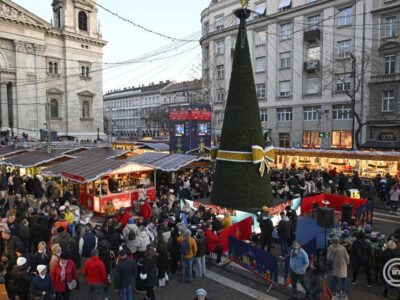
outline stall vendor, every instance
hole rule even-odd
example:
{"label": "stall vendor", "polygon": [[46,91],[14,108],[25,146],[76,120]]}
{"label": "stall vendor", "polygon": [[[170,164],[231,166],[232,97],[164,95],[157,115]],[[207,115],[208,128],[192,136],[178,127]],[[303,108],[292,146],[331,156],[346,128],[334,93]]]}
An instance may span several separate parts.
{"label": "stall vendor", "polygon": [[106,203],[108,204],[104,207],[104,212],[106,216],[112,216],[114,215],[116,210],[114,204],[113,205],[112,200],[110,200]]}

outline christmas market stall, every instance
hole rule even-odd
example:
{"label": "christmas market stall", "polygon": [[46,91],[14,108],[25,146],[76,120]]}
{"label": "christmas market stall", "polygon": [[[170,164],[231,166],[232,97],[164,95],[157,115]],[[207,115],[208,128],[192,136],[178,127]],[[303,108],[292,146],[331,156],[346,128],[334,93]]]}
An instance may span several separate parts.
{"label": "christmas market stall", "polygon": [[400,152],[360,151],[332,150],[281,148],[277,148],[275,164],[276,168],[302,168],[306,167],[310,169],[323,169],[330,170],[336,168],[337,172],[342,172],[349,175],[353,174],[357,170],[360,176],[366,178],[372,178],[379,174],[383,176],[388,173],[393,176],[397,175],[400,169]]}
{"label": "christmas market stall", "polygon": [[73,189],[79,189],[79,200],[83,206],[97,213],[103,213],[105,205],[108,201],[112,201],[116,209],[123,207],[132,207],[136,201],[142,198],[148,198],[153,202],[155,198],[155,189],[154,170],[152,167],[144,166],[125,160],[117,159],[124,152],[120,151],[105,150],[101,153],[90,155],[95,153],[88,153],[66,162],[58,164],[43,171],[45,175],[57,177],[62,177],[64,181],[68,181],[64,185],[73,185]]}

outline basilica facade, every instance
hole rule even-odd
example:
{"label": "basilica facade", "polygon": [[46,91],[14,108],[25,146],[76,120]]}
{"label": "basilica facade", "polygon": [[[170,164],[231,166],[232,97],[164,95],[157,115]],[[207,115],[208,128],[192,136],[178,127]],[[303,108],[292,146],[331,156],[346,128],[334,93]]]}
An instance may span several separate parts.
{"label": "basilica facade", "polygon": [[33,14],[10,0],[0,0],[0,124],[1,130],[9,130],[15,136],[20,136],[24,133],[33,138],[38,138],[40,130],[50,125],[50,131],[56,131],[59,136],[68,136],[80,139],[85,138],[91,139],[97,137],[98,130],[102,136],[103,126],[103,108],[102,99],[103,91],[102,64],[103,48],[106,44],[102,39],[98,23],[95,0],[54,0],[49,8],[53,10],[53,19],[48,22]]}

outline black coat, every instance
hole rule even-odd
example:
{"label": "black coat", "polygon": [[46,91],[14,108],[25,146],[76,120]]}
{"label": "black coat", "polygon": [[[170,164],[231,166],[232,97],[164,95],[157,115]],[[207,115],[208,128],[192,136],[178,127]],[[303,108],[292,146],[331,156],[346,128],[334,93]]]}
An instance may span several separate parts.
{"label": "black coat", "polygon": [[50,239],[50,231],[47,225],[41,223],[37,223],[39,224],[36,224],[31,227],[30,236],[31,240],[37,245],[40,241],[43,241],[47,243]]}
{"label": "black coat", "polygon": [[106,268],[107,275],[108,274],[110,274],[111,264],[111,260],[110,253],[111,245],[110,243],[107,239],[103,238],[101,239],[99,239],[98,243],[97,248],[99,252],[99,257],[103,262]]}
{"label": "black coat", "polygon": [[132,259],[128,258],[124,258],[119,261],[115,268],[114,287],[116,289],[120,289],[125,288],[133,284],[134,277],[136,273],[137,267],[137,266],[136,262]]}
{"label": "black coat", "polygon": [[287,240],[291,238],[292,229],[292,225],[291,221],[280,220],[277,227],[278,236],[283,239],[285,239]]}
{"label": "black coat", "polygon": [[168,251],[167,253],[166,249],[158,249],[157,253],[158,253],[157,263],[158,273],[158,278],[160,279],[164,278],[166,273],[168,272],[169,262]]}
{"label": "black coat", "polygon": [[17,282],[17,289],[15,292],[16,296],[17,295],[22,299],[28,299],[29,291],[30,284],[32,279],[32,275],[29,272],[27,267],[14,266],[13,271],[12,269],[11,277],[10,281],[14,281]]}
{"label": "black coat", "polygon": [[147,274],[147,277],[145,281],[145,286],[148,288],[152,288],[156,285],[157,275],[157,258],[155,257],[150,258],[146,257],[143,262],[143,269],[142,273],[145,274]]}
{"label": "black coat", "polygon": [[204,236],[200,237],[198,237],[196,238],[197,246],[197,250],[196,257],[201,257],[205,255],[206,255],[206,240]]}
{"label": "black coat", "polygon": [[[43,280],[39,275],[35,277],[32,281],[30,285],[30,295],[33,296],[41,296],[43,300],[50,300],[52,299],[53,291],[53,287],[51,279],[49,275],[50,274],[46,274]],[[43,295],[42,291],[46,293]]]}
{"label": "black coat", "polygon": [[42,253],[36,252],[33,256],[31,264],[31,270],[35,272],[37,271],[36,268],[39,265],[46,265],[48,270],[49,270],[49,264],[51,256],[51,253],[48,251],[44,252],[46,253]]}
{"label": "black coat", "polygon": [[257,219],[260,224],[261,233],[264,238],[271,239],[272,239],[272,235],[274,228],[273,224],[270,218],[265,216],[261,216]]}
{"label": "black coat", "polygon": [[119,235],[118,231],[113,228],[106,233],[106,237],[109,242],[110,242],[111,246],[111,250],[115,252],[113,253],[117,256],[118,253],[121,240],[120,233]]}

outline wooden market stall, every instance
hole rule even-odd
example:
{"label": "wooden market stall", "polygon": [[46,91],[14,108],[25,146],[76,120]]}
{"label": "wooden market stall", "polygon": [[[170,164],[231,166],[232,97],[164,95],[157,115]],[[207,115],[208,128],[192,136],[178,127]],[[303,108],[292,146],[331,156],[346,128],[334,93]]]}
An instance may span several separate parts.
{"label": "wooden market stall", "polygon": [[275,148],[276,155],[275,168],[302,168],[306,167],[310,169],[323,169],[330,170],[336,167],[337,171],[352,175],[354,171],[358,171],[360,176],[366,178],[372,178],[379,174],[383,176],[388,173],[393,176],[397,175],[400,169],[400,152],[360,151],[335,150],[303,149],[287,148]]}
{"label": "wooden market stall", "polygon": [[155,198],[155,185],[154,168],[133,163],[127,160],[116,159],[121,155],[121,151],[106,150],[96,153],[87,153],[72,160],[48,168],[43,171],[43,175],[59,177],[63,178],[64,186],[73,185],[74,189],[79,188],[79,199],[81,204],[85,207],[97,213],[103,213],[106,203],[111,200],[116,208],[125,207],[132,207],[135,201],[142,197],[148,198],[153,201]]}

